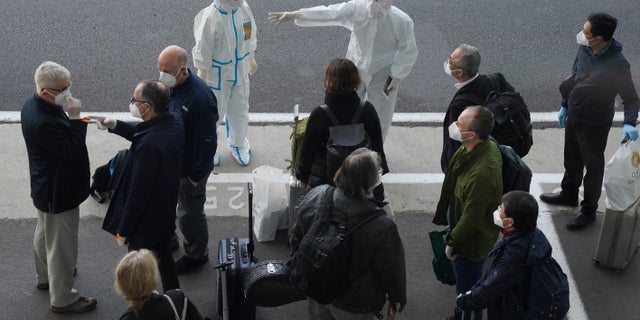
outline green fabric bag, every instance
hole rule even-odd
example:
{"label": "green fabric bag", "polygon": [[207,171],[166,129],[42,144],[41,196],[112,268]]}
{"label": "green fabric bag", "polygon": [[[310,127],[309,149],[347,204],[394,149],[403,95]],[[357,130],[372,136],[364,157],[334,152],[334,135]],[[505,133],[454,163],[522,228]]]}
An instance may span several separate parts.
{"label": "green fabric bag", "polygon": [[429,232],[429,236],[434,255],[432,262],[433,269],[437,279],[441,282],[452,286],[456,284],[456,279],[454,274],[452,261],[447,258],[445,251],[446,246],[445,238],[450,229],[448,229],[441,231],[435,231]]}
{"label": "green fabric bag", "polygon": [[298,167],[298,163],[300,162],[301,151],[307,124],[308,120],[308,116],[298,120],[297,115],[294,119],[294,123],[290,126],[293,128],[292,132],[290,136],[291,152],[291,159],[285,159],[285,161],[289,163],[286,170],[290,170],[294,176]]}

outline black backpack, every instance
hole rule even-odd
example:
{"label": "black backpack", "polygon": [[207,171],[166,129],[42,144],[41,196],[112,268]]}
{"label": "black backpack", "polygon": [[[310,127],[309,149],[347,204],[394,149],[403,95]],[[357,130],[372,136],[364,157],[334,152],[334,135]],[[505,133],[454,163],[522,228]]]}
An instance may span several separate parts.
{"label": "black backpack", "polygon": [[326,171],[328,183],[333,184],[333,178],[338,169],[341,165],[345,158],[355,150],[362,147],[370,148],[371,145],[369,137],[365,130],[363,123],[357,123],[364,109],[364,101],[361,101],[350,123],[345,125],[341,124],[327,105],[320,106],[325,112],[333,124],[329,129],[329,138],[326,145]]}
{"label": "black backpack", "polygon": [[518,156],[523,157],[527,155],[533,145],[532,128],[530,113],[525,102],[519,93],[514,91],[507,91],[501,92],[502,87],[499,80],[499,74],[491,74],[487,76],[491,83],[493,89],[484,100],[471,94],[462,95],[467,99],[488,108],[493,113],[495,121],[494,128],[491,134],[500,144],[511,146]]}
{"label": "black backpack", "polygon": [[121,175],[124,168],[128,152],[128,150],[124,149],[119,151],[108,163],[101,166],[96,169],[92,177],[92,183],[90,187],[90,194],[98,203],[102,203],[111,198],[118,179]]}
{"label": "black backpack", "polygon": [[503,162],[502,166],[503,194],[512,191],[517,190],[529,192],[532,178],[532,171],[514,150],[509,146],[500,144],[494,139],[492,140],[497,143],[501,153]]}
{"label": "black backpack", "polygon": [[529,289],[525,306],[518,305],[518,310],[524,319],[563,319],[567,313],[570,307],[569,294],[569,287],[567,277],[560,266],[552,257],[549,257],[538,264],[533,266],[531,272]]}
{"label": "black backpack", "polygon": [[335,187],[329,187],[325,195],[325,202],[321,212],[315,212],[311,226],[302,239],[289,264],[291,268],[290,281],[304,294],[323,304],[328,304],[348,289],[349,281],[350,242],[349,237],[352,232],[376,218],[385,214],[381,208],[353,218],[355,222],[351,221],[348,225],[347,213],[335,209],[333,202]]}

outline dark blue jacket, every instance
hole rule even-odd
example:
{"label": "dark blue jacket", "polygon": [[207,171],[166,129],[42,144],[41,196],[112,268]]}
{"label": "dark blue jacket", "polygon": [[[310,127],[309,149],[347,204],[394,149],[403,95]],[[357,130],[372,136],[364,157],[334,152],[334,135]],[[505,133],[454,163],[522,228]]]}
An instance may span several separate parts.
{"label": "dark blue jacket", "polygon": [[[532,266],[551,256],[552,249],[545,235],[537,227],[534,232],[526,235],[516,231],[505,236],[488,255],[496,256],[490,268],[474,286],[471,294],[466,302],[469,309],[475,310],[488,309],[488,319],[522,319],[516,309],[518,305],[524,305],[529,287],[529,281]],[[518,303],[513,302],[516,298]]]}
{"label": "dark blue jacket", "polygon": [[588,46],[580,46],[573,65],[572,72],[575,76],[587,75],[585,79],[577,83],[566,100],[562,100],[562,106],[568,107],[568,116],[580,122],[592,125],[610,125],[613,119],[615,98],[619,93],[624,105],[624,124],[635,126],[638,116],[639,105],[638,96],[632,78],[629,64],[622,53],[622,45],[613,38],[611,44],[596,55]]}
{"label": "dark blue jacket", "polygon": [[89,180],[90,174],[88,154],[85,141],[87,124],[80,120],[70,120],[58,105],[52,104],[34,95],[26,101],[21,112],[21,125],[28,155],[31,187],[31,195],[34,205],[38,210],[50,213],[59,213],[78,207],[87,197],[89,193]]}
{"label": "dark blue jacket", "polygon": [[172,90],[169,106],[170,111],[182,118],[184,126],[185,136],[184,153],[181,173],[182,177],[188,177],[194,181],[199,181],[210,174],[213,169],[213,159],[217,146],[216,124],[219,118],[216,98],[205,82],[189,70],[188,78],[184,83]]}
{"label": "dark blue jacket", "polygon": [[150,247],[168,239],[175,231],[176,208],[180,179],[180,168],[183,151],[184,135],[182,121],[169,112],[134,126],[119,120],[113,132],[133,142],[130,147],[122,174],[116,183],[114,195],[110,203],[103,225],[103,229],[113,234],[119,234],[127,238],[129,243],[137,247]]}

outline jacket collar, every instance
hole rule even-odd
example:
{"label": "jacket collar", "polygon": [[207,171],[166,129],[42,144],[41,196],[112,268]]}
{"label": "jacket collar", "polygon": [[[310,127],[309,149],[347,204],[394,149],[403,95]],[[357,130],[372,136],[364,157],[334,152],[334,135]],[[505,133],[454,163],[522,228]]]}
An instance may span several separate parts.
{"label": "jacket collar", "polygon": [[489,148],[491,143],[490,138],[486,140],[478,143],[471,151],[467,151],[467,149],[463,147],[461,151],[460,149],[461,154],[460,156],[463,161],[473,160],[483,153]]}
{"label": "jacket collar", "polygon": [[191,87],[190,86],[193,81],[193,74],[191,71],[191,69],[187,68],[188,72],[187,78],[186,78],[185,82],[178,86],[171,89],[171,96],[175,95],[174,94],[174,93],[179,92],[185,88]]}
{"label": "jacket collar", "polygon": [[165,112],[157,115],[155,118],[139,123],[136,127],[136,133],[134,133],[134,137],[145,134],[151,132],[163,129],[169,126],[169,125],[172,120],[172,116],[170,112]]}
{"label": "jacket collar", "polygon": [[325,104],[329,106],[336,105],[346,105],[344,104],[352,105],[360,103],[360,99],[356,91],[348,92],[350,93],[345,93],[325,91],[325,96],[324,100]]}

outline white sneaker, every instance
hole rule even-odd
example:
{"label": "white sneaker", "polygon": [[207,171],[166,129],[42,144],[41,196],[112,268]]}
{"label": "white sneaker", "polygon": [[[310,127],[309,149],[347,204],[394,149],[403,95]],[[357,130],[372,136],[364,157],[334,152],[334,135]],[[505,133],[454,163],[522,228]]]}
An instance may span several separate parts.
{"label": "white sneaker", "polygon": [[216,166],[220,166],[221,164],[221,155],[217,152],[216,152],[213,158],[213,165]]}
{"label": "white sneaker", "polygon": [[242,166],[246,166],[250,164],[251,160],[251,152],[250,148],[243,148],[235,147],[231,146],[230,149],[232,155],[236,162]]}

